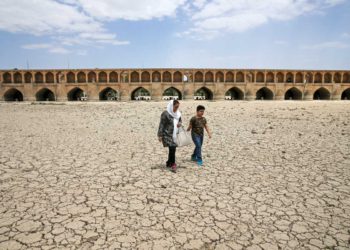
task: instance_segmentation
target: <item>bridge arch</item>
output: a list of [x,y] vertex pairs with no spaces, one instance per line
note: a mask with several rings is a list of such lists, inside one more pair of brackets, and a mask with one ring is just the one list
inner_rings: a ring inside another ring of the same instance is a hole
[[199,89],[195,91],[194,95],[194,99],[197,100],[213,100],[213,92],[209,89],[205,87],[203,87],[199,88]]
[[245,77],[243,73],[244,72],[238,72],[236,75],[236,82],[244,82],[245,81]]
[[86,74],[83,72],[79,72],[77,75],[78,84],[79,83],[85,83],[86,81]]
[[173,78],[174,76],[173,80],[174,78],[174,82],[182,82],[183,81],[183,77],[181,72],[179,71],[177,71],[175,72]]
[[23,94],[19,90],[15,88],[12,88],[8,90],[4,93],[4,100],[7,101],[23,101]]
[[203,82],[203,73],[199,71],[198,70],[195,74],[195,82]]
[[72,89],[68,92],[67,97],[68,101],[79,101],[82,96],[84,95],[84,91],[80,88],[78,87],[76,87]]
[[226,91],[225,95],[225,99],[228,100],[244,100],[244,93],[240,88],[236,87],[234,87],[230,88],[230,89]]
[[289,89],[288,89],[285,94],[285,98],[283,99],[288,100],[302,100],[302,93],[298,88],[294,87],[293,87]]
[[329,90],[325,89],[327,88],[322,87],[318,89],[314,92],[313,99],[316,100],[330,100],[330,94]]
[[118,92],[114,89],[110,87],[108,87],[104,88],[101,92],[100,90],[99,96],[99,100],[102,101],[117,101],[118,99]]
[[174,87],[170,87],[166,89],[165,90],[163,93],[163,100],[169,100],[177,98],[175,99],[179,100],[182,100],[182,95],[181,91]]
[[156,71],[152,73],[152,82],[160,82],[161,80],[161,75],[159,71]]
[[266,87],[263,87],[259,89],[256,93],[256,100],[272,100],[274,99],[274,95],[273,91]]
[[45,79],[46,83],[54,83],[54,74],[51,72],[47,72],[45,76]]
[[230,71],[226,73],[226,82],[234,82],[234,74]]
[[341,100],[350,100],[350,88],[345,89],[342,93],[341,98]]
[[163,78],[162,76],[163,80],[163,82],[171,82],[172,81],[172,77],[170,72],[169,71],[165,71],[163,74]]
[[18,72],[17,71],[14,75],[14,83],[22,83],[22,74]]
[[118,82],[118,73],[114,71],[113,71],[109,73],[109,81],[114,83]]
[[25,79],[25,83],[31,83],[32,81],[32,74],[30,72],[26,72],[28,73],[25,73],[24,77]]
[[49,89],[47,88],[43,88],[37,92],[36,95],[36,101],[54,101],[56,100],[55,97],[54,93]]
[[132,91],[131,96],[131,100],[151,100],[150,90],[149,92],[146,88],[142,87],[140,87],[136,88],[136,89]]
[[143,71],[141,74],[141,82],[149,82],[152,80],[150,80],[151,78],[150,73],[147,71]]

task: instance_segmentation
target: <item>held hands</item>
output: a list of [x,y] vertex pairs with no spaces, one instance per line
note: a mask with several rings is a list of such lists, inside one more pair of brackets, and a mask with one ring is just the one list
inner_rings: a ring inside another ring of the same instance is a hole
[[182,126],[182,123],[180,121],[177,125],[177,129],[178,128]]
[[162,142],[162,137],[158,137],[159,142]]

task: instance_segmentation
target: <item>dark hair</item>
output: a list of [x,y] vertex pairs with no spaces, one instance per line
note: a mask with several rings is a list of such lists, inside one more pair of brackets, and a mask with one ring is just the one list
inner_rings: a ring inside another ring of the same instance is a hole
[[174,100],[173,103],[173,105],[179,104],[181,103],[177,100]]
[[205,107],[201,105],[198,105],[197,108],[197,112],[201,110],[205,110]]

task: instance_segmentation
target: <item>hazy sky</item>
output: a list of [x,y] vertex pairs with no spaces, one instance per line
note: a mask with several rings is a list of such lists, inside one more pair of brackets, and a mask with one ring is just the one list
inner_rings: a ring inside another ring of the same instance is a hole
[[166,67],[249,68],[332,69],[350,69],[350,0],[0,0],[0,69],[23,68],[61,68],[138,68]]

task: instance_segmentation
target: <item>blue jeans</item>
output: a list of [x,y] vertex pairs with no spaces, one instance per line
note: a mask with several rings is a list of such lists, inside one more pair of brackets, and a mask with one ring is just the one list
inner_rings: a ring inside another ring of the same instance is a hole
[[202,161],[201,147],[202,147],[204,136],[198,135],[193,133],[191,134],[192,138],[193,141],[195,145],[194,153],[193,151],[192,157],[195,157],[197,161]]

